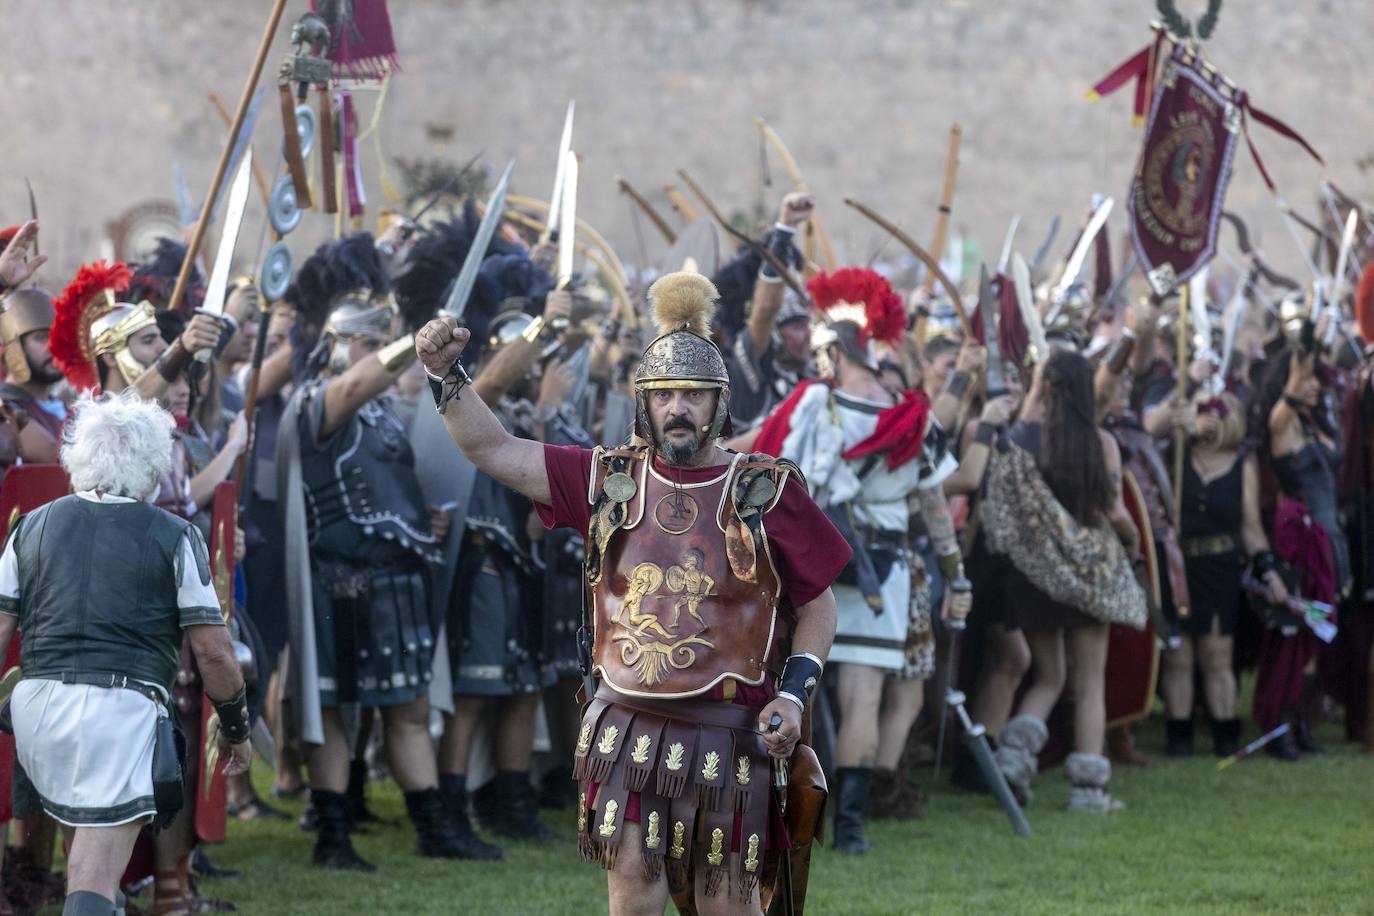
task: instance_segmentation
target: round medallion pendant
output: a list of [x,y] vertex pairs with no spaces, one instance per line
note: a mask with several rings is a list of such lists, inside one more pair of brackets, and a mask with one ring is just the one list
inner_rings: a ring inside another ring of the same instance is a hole
[[696,500],[684,490],[675,490],[659,499],[654,509],[654,521],[660,529],[669,534],[676,535],[684,534],[692,528],[697,518],[699,510]]
[[632,477],[621,471],[607,476],[603,483],[603,491],[607,497],[616,502],[627,502],[634,497],[637,487]]

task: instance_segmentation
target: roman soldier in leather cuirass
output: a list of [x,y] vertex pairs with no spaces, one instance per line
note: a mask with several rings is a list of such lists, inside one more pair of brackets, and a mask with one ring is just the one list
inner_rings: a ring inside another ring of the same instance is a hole
[[[310,352],[308,363],[284,413],[277,441],[278,487],[286,528],[287,594],[291,610],[291,699],[299,737],[307,745],[312,799],[320,823],[314,862],[326,868],[370,870],[351,848],[345,778],[362,709],[380,708],[387,742],[429,748],[427,697],[438,629],[429,598],[429,579],[442,542],[441,513],[426,506],[415,471],[408,432],[392,408],[387,393],[414,353],[409,334],[393,343],[400,320],[390,294],[390,278],[368,233],[358,233],[325,245],[304,264],[284,299],[297,309],[296,352]],[[400,782],[421,787],[406,793],[407,808],[420,836],[420,855],[451,858],[463,856],[438,790],[435,757],[427,753],[391,755]],[[319,338],[310,350],[310,334]]]
[[[716,289],[700,274],[679,273],[660,278],[648,292],[661,333],[647,348],[635,376],[636,435],[621,448],[591,450],[531,443],[506,434],[479,399],[461,394],[468,382],[457,359],[470,335],[450,319],[437,319],[417,335],[417,346],[449,432],[471,460],[498,480],[530,496],[547,527],[569,527],[586,535],[587,617],[583,645],[587,693],[573,771],[579,782],[578,828],[582,853],[607,867],[612,900],[666,900],[670,887],[681,910],[692,911],[697,895],[724,896],[741,911],[755,912],[781,889],[773,885],[782,853],[800,863],[806,857],[824,787],[813,753],[802,745],[802,713],[821,673],[835,607],[828,587],[849,556],[847,545],[812,501],[794,466],[765,455],[738,455],[715,444],[729,428],[729,387],[724,362],[708,331]],[[792,761],[788,828],[782,829],[770,758]],[[798,863],[790,889],[796,896],[806,876]]]

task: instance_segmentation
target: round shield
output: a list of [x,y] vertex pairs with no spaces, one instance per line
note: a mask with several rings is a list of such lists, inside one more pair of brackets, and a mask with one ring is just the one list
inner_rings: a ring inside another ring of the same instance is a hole
[[311,154],[317,133],[318,125],[317,116],[314,109],[306,105],[296,105],[295,112],[297,130],[302,158],[307,157]]
[[292,231],[300,222],[303,213],[298,205],[294,185],[290,175],[285,173],[279,178],[270,195],[268,212],[271,225],[277,233],[284,236]]
[[275,301],[280,299],[286,291],[291,279],[293,267],[291,252],[284,241],[278,241],[269,248],[265,256],[260,273],[260,284],[261,292],[268,301]]

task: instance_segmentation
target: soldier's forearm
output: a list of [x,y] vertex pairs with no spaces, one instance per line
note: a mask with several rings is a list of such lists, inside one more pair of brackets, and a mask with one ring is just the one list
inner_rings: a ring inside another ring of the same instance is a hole
[[232,697],[244,686],[243,678],[227,628],[221,625],[208,624],[188,627],[192,652],[199,668],[205,691],[212,701],[222,701]]
[[[485,401],[471,388],[465,388],[446,402],[442,416],[448,432],[464,456],[480,469],[498,481],[533,500],[547,505],[552,501],[541,443],[516,437],[507,432]],[[419,409],[430,409],[423,404]]]
[[796,609],[798,623],[793,636],[790,654],[808,653],[825,662],[834,639],[837,613],[833,592],[828,587],[822,594]]
[[361,407],[386,391],[415,357],[413,338],[409,335],[383,348],[373,357],[362,359],[350,366],[342,375],[324,389],[324,417],[321,434],[327,436],[343,427]]
[[507,343],[480,372],[473,382],[473,389],[486,404],[495,404],[514,383],[527,374],[538,357],[540,347],[520,337]]
[[959,552],[952,516],[942,488],[922,488],[917,490],[917,496],[934,552],[939,558]]

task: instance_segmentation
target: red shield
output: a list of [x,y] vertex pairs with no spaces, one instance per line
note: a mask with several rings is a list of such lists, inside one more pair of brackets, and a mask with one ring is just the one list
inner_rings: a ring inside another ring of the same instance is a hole
[[[59,465],[20,465],[8,469],[0,481],[0,543],[8,538],[10,530],[21,515],[68,494],[70,486],[66,473]],[[14,739],[12,735],[0,734],[0,822],[8,820],[13,814],[11,787],[15,755]],[[19,664],[20,641],[17,634],[10,642],[3,664],[4,672]]]
[[1236,143],[1242,124],[1242,109],[1219,89],[1211,76],[1201,70],[1196,58],[1188,58],[1178,45],[1161,67],[1143,145],[1128,197],[1133,244],[1154,292],[1164,296],[1208,261],[1215,251],[1218,226]]
[[[202,695],[201,728],[201,747],[197,759],[195,814],[196,835],[202,842],[217,843],[225,840],[227,791],[224,769],[226,761],[218,742],[218,719],[211,728],[211,718],[216,714],[208,696]],[[214,495],[209,546],[211,574],[225,620],[229,620],[233,605],[234,560],[237,522],[237,492],[234,482],[226,481],[217,486]]]
[[[1105,685],[1106,719],[1109,727],[1131,723],[1147,715],[1153,700],[1158,674],[1159,656],[1156,634],[1148,621],[1143,631],[1115,624],[1110,627]],[[1124,504],[1137,530],[1145,567],[1146,586],[1155,605],[1160,601],[1159,567],[1148,513],[1138,484],[1129,470],[1123,469],[1122,495]]]

